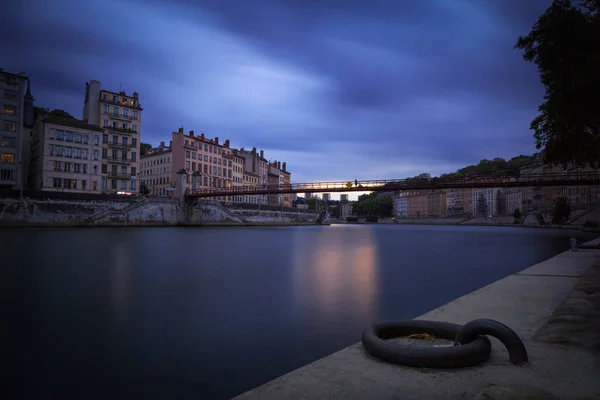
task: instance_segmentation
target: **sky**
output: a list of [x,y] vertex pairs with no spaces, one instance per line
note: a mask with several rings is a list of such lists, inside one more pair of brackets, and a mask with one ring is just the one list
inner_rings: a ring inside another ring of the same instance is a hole
[[488,158],[507,158],[536,151],[529,125],[544,97],[535,65],[526,62],[514,46],[519,36],[527,34],[539,15],[550,5],[551,0],[214,0],[21,0],[8,2],[0,16],[0,31],[5,39],[0,67],[11,72],[25,72],[30,78],[37,106],[63,109],[81,119],[86,80],[100,80],[104,89],[139,93],[143,110],[141,129],[142,141],[157,145],[179,127],[230,140],[233,146],[264,150],[267,160],[286,161],[294,182],[382,179],[402,178],[428,172],[436,176]]

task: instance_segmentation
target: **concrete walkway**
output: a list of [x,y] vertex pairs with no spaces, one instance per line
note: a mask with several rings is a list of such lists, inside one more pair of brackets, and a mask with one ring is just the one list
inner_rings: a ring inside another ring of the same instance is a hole
[[[525,342],[531,363],[524,367],[516,367],[509,363],[508,353],[500,342],[492,338],[492,353],[489,361],[476,367],[452,370],[437,370],[410,368],[389,364],[370,357],[364,350],[361,343],[349,347],[238,396],[235,400],[274,399],[479,399],[600,399],[600,261],[600,250],[580,250],[576,252],[566,252],[487,286],[417,318],[419,319],[452,322],[462,324],[477,318],[490,318],[505,323],[519,334]],[[599,244],[599,238],[585,244]]]

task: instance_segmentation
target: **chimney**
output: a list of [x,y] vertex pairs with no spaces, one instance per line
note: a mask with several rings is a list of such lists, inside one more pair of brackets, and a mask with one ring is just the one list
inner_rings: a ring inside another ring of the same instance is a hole
[[243,152],[245,151],[244,147],[241,147],[240,151]]
[[182,127],[180,127],[178,131],[178,133],[183,134],[184,132],[184,128]]
[[287,172],[286,166],[286,162],[283,162],[283,171],[286,172]]
[[195,131],[191,130],[190,129],[189,136],[194,137],[194,132]]
[[205,140],[203,139],[205,139],[205,135],[203,131],[201,134],[201,139]]
[[134,99],[138,99],[138,94],[139,93],[135,92],[133,94]]
[[172,147],[172,140],[170,140],[169,148],[170,147]]
[[228,138],[226,141],[225,139],[224,147],[229,148],[230,144],[230,140]]
[[263,158],[264,158],[264,152],[262,149],[260,152],[260,157]]
[[252,154],[256,154],[257,150],[256,151],[256,147],[253,147],[252,152]]
[[220,138],[216,137],[214,139],[215,144],[218,145],[219,143],[219,139]]
[[280,169],[281,169],[281,162],[277,162],[277,168]]
[[165,142],[163,141],[160,142],[160,147],[164,147],[165,146]]

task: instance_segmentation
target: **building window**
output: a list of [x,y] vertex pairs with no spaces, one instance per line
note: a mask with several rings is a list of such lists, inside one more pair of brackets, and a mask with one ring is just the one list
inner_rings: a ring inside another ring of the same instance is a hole
[[117,181],[116,179],[112,179],[111,182],[111,189],[113,190],[117,190]]
[[107,189],[107,179],[103,177],[102,179],[101,177],[101,189]]
[[137,138],[132,138],[132,147],[136,147],[137,149]]
[[121,182],[120,188],[123,190],[126,190],[127,188],[127,182],[128,181],[124,180],[119,181]]
[[12,90],[5,90],[4,94],[4,98],[8,100],[11,100],[16,101],[17,99],[17,92]]
[[93,145],[98,146],[99,144],[99,136],[95,135],[97,136],[94,136],[93,141]]
[[102,143],[104,144],[108,144],[108,140],[109,138],[108,134],[103,134],[102,137]]
[[185,169],[188,170],[190,169],[190,161],[186,161],[185,164]]
[[80,134],[74,134],[74,142],[77,143],[82,143],[82,135]]
[[132,150],[131,155],[131,161],[135,161],[134,162],[137,160],[137,156],[136,152],[133,152]]
[[58,178],[54,178],[53,181],[53,187],[56,188],[61,188],[62,186],[62,179]]
[[124,117],[128,117],[128,109],[123,109],[123,115]]
[[136,181],[132,180],[131,182],[130,180],[130,189],[131,191],[135,191],[136,189]]
[[98,150],[94,150],[93,153],[93,160],[97,161],[99,158],[99,154]]
[[2,138],[0,142],[0,147],[4,147],[17,149],[16,148],[16,139],[12,137],[4,136],[2,136]]
[[86,180],[82,180],[81,183],[81,187],[84,191],[86,188],[87,182]]
[[133,132],[137,132],[138,130],[138,125],[136,124],[132,124],[132,128],[131,128]]
[[12,132],[16,132],[16,122],[10,121],[4,121],[4,130],[7,131]]
[[138,117],[138,111],[133,111],[133,119],[136,119],[137,121]]
[[186,151],[185,153],[185,157],[188,158],[190,158],[190,151]]
[[73,132],[71,131],[66,131],[65,134],[65,141],[69,141],[72,142],[73,140]]
[[110,126],[109,121],[108,119],[103,119],[103,127],[108,128]]
[[113,115],[118,117],[119,115],[119,111],[120,113],[119,107],[115,107],[117,106],[113,107]]
[[15,155],[11,153],[0,153],[0,162],[7,164],[14,164],[15,162]]
[[10,115],[14,115],[16,112],[16,106],[4,105],[4,114]]
[[109,106],[108,104],[104,104],[103,107],[103,112],[104,114],[108,114],[109,112]]
[[14,180],[14,170],[10,169],[0,169],[0,180]]

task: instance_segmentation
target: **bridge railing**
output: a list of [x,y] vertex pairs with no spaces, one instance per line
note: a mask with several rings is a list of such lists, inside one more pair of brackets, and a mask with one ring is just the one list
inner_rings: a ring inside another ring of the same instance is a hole
[[432,189],[444,184],[453,185],[467,185],[472,184],[513,182],[522,184],[558,181],[580,181],[600,180],[600,172],[566,172],[562,173],[547,173],[522,175],[518,177],[510,176],[476,176],[433,178],[419,178],[351,181],[341,181],[298,183],[286,185],[271,185],[237,186],[217,188],[204,188],[191,191],[191,194],[210,194],[217,193],[221,195],[241,195],[248,193],[265,192],[264,194],[289,191],[302,192],[302,190],[317,191],[348,189],[354,191],[362,189],[369,191],[376,188],[380,190],[387,187],[391,190],[400,190],[404,187],[408,188],[417,186],[421,188],[430,186]]

